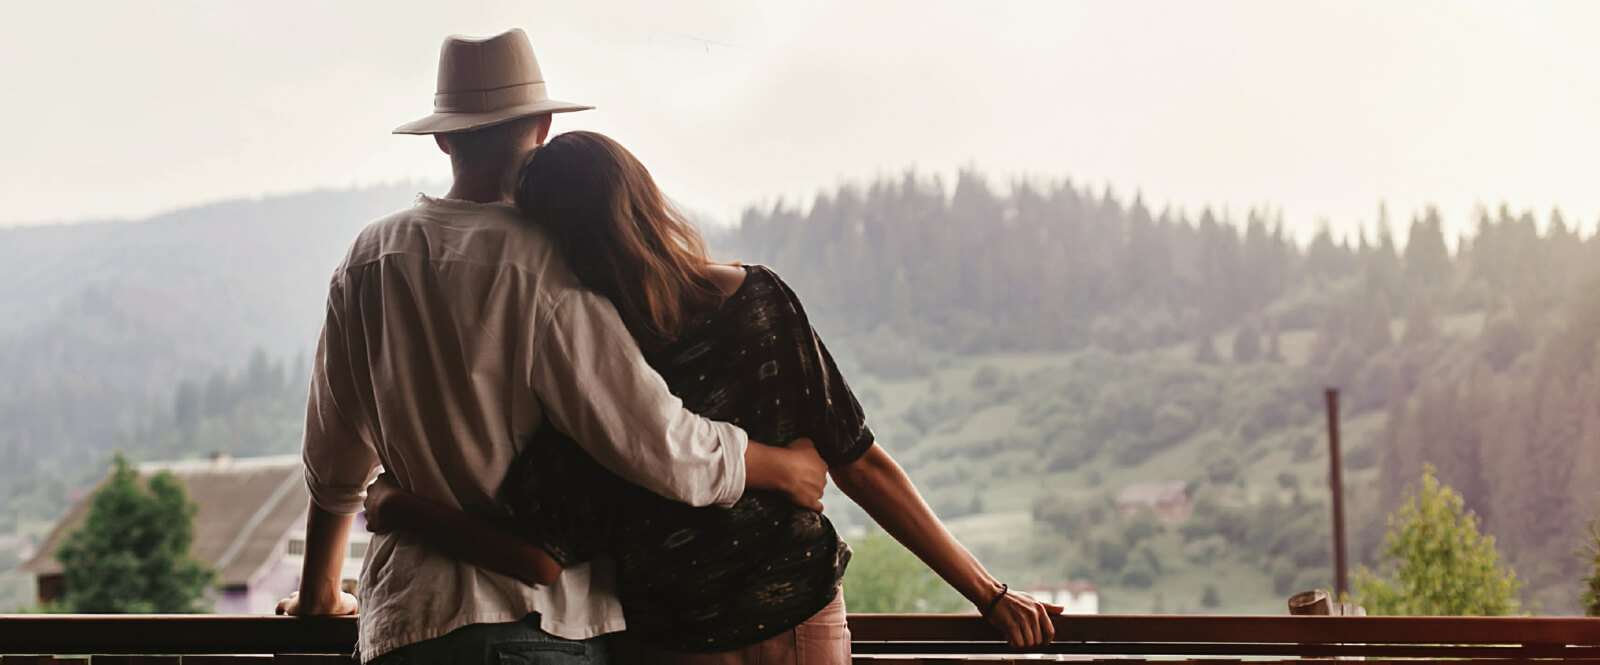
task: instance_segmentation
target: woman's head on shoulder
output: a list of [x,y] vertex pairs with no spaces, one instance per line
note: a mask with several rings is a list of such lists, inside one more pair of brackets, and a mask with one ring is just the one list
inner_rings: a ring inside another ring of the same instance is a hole
[[518,175],[514,199],[522,213],[551,232],[574,272],[587,286],[609,297],[642,347],[660,347],[679,337],[687,321],[720,303],[720,290],[708,277],[709,254],[696,226],[671,206],[644,165],[617,141],[597,132],[573,131],[555,136],[529,154]]

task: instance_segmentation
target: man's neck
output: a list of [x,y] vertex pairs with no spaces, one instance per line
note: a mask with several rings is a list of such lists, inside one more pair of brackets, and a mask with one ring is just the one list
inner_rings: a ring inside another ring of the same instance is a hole
[[497,203],[505,200],[505,174],[503,169],[465,169],[458,166],[453,170],[454,180],[451,188],[445,198],[481,203]]
[[498,186],[485,186],[474,183],[467,183],[457,180],[446,194],[444,198],[479,203],[497,203],[503,201],[504,197]]

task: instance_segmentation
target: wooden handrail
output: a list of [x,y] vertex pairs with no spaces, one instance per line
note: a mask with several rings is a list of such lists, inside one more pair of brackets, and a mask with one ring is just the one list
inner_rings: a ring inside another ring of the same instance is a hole
[[0,654],[114,654],[118,655],[183,654],[353,654],[357,635],[356,617],[303,618],[252,615],[0,615]]
[[[1331,644],[1352,643],[1419,644],[1548,644],[1600,646],[1600,619],[1509,617],[1361,617],[1162,615],[1093,615],[1056,617],[1055,622],[1058,641],[1142,643],[1166,642],[1259,644],[1264,643]],[[979,617],[967,615],[919,615],[857,614],[849,616],[852,638],[857,641],[992,641],[997,639],[995,630]]]
[[[1554,618],[1331,617],[1213,616],[1065,616],[1055,619],[1058,642],[1038,652],[1078,654],[1232,656],[1491,658],[1600,658],[1600,619]],[[0,615],[0,654],[350,654],[353,650],[357,628],[355,618],[299,618],[258,616],[184,615]],[[996,631],[978,617],[967,615],[855,615],[848,617],[856,653],[982,654],[1007,652]]]

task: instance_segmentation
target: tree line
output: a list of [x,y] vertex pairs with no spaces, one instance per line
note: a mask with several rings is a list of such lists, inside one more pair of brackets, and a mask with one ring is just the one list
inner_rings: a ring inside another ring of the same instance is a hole
[[[1019,181],[998,192],[981,173],[964,170],[950,187],[915,174],[822,192],[804,211],[788,203],[746,210],[737,228],[715,240],[732,257],[771,264],[797,287],[825,334],[889,333],[868,338],[962,353],[1016,350],[1071,350],[1093,346],[1120,354],[1190,343],[1196,362],[1218,362],[1226,348],[1235,362],[1282,361],[1279,337],[1287,330],[1316,331],[1307,359],[1294,369],[1306,407],[1315,408],[1325,385],[1345,390],[1347,417],[1381,410],[1389,416],[1378,447],[1380,508],[1385,514],[1400,510],[1405,488],[1430,463],[1496,536],[1530,589],[1557,589],[1580,577],[1583,562],[1573,555],[1585,522],[1600,510],[1600,238],[1582,235],[1559,209],[1540,218],[1504,205],[1474,211],[1470,232],[1451,249],[1440,214],[1430,207],[1414,214],[1399,243],[1388,209],[1379,205],[1373,229],[1338,238],[1325,224],[1304,247],[1288,238],[1280,215],[1252,209],[1239,221],[1206,209],[1194,216],[1168,208],[1153,213],[1138,193],[1127,199],[1064,181],[1048,184]],[[1531,600],[1549,611],[1573,608],[1572,594],[1550,591]],[[1360,540],[1377,549],[1383,525],[1374,522]]]

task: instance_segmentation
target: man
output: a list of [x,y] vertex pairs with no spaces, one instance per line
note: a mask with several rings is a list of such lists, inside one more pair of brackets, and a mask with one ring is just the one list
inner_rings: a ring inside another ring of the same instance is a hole
[[[733,425],[705,420],[685,410],[646,362],[609,301],[581,287],[547,237],[504,202],[517,166],[549,133],[551,114],[592,108],[551,99],[525,33],[514,30],[485,40],[449,37],[442,48],[434,114],[396,129],[396,133],[433,135],[452,163],[454,183],[444,199],[427,198],[364,229],[331,280],[325,322],[314,365],[303,452],[311,500],[301,591],[280,603],[279,612],[297,615],[352,614],[357,600],[337,589],[346,533],[380,464],[403,488],[439,504],[467,509],[491,505],[518,443],[548,419],[618,475],[667,497],[697,506],[734,504],[746,485],[779,490],[804,505],[819,505],[826,467],[816,454],[753,444]],[[397,661],[605,662],[604,649],[588,639],[624,628],[608,561],[568,568],[550,587],[533,587],[397,536],[374,537],[360,585],[362,616],[358,649],[364,662],[391,653]]]

